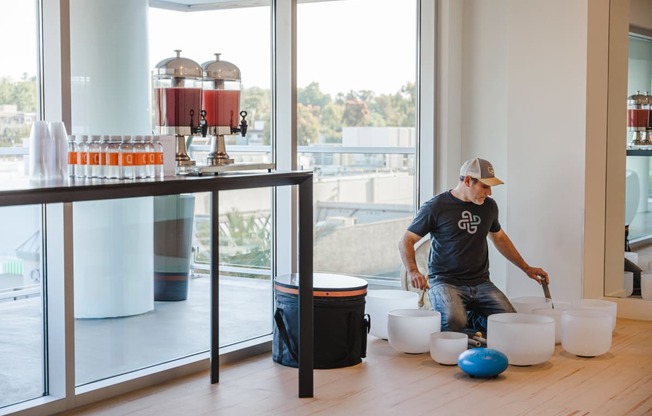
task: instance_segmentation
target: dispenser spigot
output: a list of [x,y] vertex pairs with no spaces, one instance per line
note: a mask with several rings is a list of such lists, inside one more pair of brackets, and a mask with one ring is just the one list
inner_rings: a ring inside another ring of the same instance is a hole
[[239,125],[239,127],[231,127],[231,134],[240,133],[244,137],[246,136],[247,128],[248,128],[248,124],[245,118],[246,117],[248,113],[244,110],[239,113],[241,117],[241,121]]
[[190,127],[191,134],[194,135],[200,134],[202,137],[206,137],[208,132],[208,124],[206,120],[206,116],[207,112],[204,110],[200,110],[200,119],[198,123],[198,126],[194,126],[194,110],[190,110],[190,114],[191,118]]

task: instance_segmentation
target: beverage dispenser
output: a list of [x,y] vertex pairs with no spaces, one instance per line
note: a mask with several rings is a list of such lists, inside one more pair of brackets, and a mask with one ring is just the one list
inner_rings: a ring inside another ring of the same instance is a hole
[[220,60],[220,54],[216,52],[214,61],[209,61],[202,64],[204,81],[203,80],[202,98],[203,108],[205,112],[208,132],[214,136],[210,151],[207,157],[207,165],[224,165],[233,163],[233,159],[229,158],[225,148],[224,139],[225,134],[241,133],[245,137],[247,128],[246,111],[240,111],[241,73],[237,66],[229,62]]
[[649,99],[651,98],[647,93],[641,94],[638,90],[635,93],[627,98],[627,128],[628,132],[632,132],[633,137],[629,143],[633,145],[646,145],[650,144],[646,133],[648,127],[650,116],[650,108]]
[[153,76],[154,123],[160,135],[176,135],[176,153],[175,157],[178,170],[182,171],[186,167],[195,165],[195,161],[191,160],[187,153],[186,136],[197,134],[206,135],[206,125],[205,114],[202,110],[202,91],[203,69],[197,62],[180,56],[181,50],[175,50],[176,56],[161,61],[156,65]]

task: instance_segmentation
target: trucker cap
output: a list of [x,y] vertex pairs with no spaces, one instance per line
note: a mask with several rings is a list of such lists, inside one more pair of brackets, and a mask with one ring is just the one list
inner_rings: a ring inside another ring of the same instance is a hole
[[463,164],[460,170],[460,176],[469,176],[478,180],[486,185],[493,186],[503,184],[501,180],[495,177],[493,166],[489,161],[480,158],[476,158],[467,161]]

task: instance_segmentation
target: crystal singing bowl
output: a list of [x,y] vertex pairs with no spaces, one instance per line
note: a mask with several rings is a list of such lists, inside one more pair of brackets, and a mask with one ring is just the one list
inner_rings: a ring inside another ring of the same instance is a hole
[[560,345],[561,341],[561,313],[565,310],[570,309],[570,302],[562,302],[554,301],[554,308],[533,309],[532,313],[536,315],[542,315],[549,316],[553,318],[555,322],[555,343]]
[[633,293],[633,284],[634,276],[633,272],[627,271],[625,271],[623,277],[623,285],[626,293],[625,294],[626,297],[630,297]]
[[458,332],[435,332],[430,335],[430,354],[432,359],[437,362],[444,365],[457,365],[460,354],[467,350],[468,344],[468,338],[467,334]]
[[640,287],[641,287],[641,297],[645,300],[652,300],[652,274],[648,273],[645,273],[641,275]]
[[548,299],[542,296],[526,296],[522,297],[517,297],[509,300],[514,307],[518,313],[532,313],[532,309],[552,308],[552,302]]
[[430,348],[430,334],[441,331],[441,314],[435,311],[416,309],[398,309],[388,312],[388,342],[394,349],[400,352],[411,353],[422,353],[429,352]]
[[370,334],[379,338],[388,339],[387,325],[388,321],[388,312],[397,309],[418,309],[418,293],[404,290],[369,290],[366,297],[366,313],[370,315],[371,321]]
[[603,310],[587,309],[570,309],[562,312],[561,321],[561,331],[562,345],[563,349],[572,354],[584,357],[592,357],[601,355],[607,353],[611,347],[612,335],[612,330],[611,317],[609,313]]
[[617,309],[617,303],[609,301],[597,299],[576,299],[571,302],[571,309],[589,309],[603,311],[609,313],[611,317],[611,324],[612,330],[615,330],[616,325]]
[[500,313],[488,316],[487,333],[487,344],[488,348],[497,350],[505,354],[508,358],[509,364],[519,366],[535,365],[545,362],[552,356],[555,346],[555,332],[554,319],[549,316],[519,313]]

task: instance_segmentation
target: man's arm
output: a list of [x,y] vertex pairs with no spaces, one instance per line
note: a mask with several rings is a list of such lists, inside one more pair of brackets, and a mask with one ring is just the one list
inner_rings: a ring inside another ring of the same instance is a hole
[[410,231],[406,231],[399,243],[398,247],[402,262],[406,269],[408,278],[414,287],[420,289],[428,289],[429,287],[427,279],[418,269],[416,261],[414,246],[422,237]]
[[488,237],[497,249],[505,258],[518,267],[529,277],[539,283],[544,279],[549,284],[549,278],[547,273],[543,269],[536,267],[532,267],[524,260],[515,247],[511,240],[502,229],[494,233],[489,233]]

